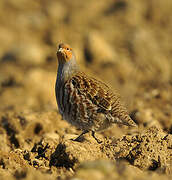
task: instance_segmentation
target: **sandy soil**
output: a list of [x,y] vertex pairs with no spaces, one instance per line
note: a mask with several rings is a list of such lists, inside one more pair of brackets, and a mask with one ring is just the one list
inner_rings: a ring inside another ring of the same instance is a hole
[[[172,44],[172,14],[172,0],[164,0],[127,1],[123,0],[95,1],[65,0],[61,1],[53,0],[49,1],[1,0],[0,5],[0,180],[25,179],[29,180],[34,179],[67,179],[76,180],[98,179],[102,180],[107,179],[172,179],[172,174]],[[59,114],[56,104],[54,89],[57,68],[56,49],[59,42],[64,42],[70,44],[74,50],[81,68],[86,72],[105,81],[113,88],[120,93],[126,105],[133,120],[138,124],[138,128],[132,128],[116,125],[105,131],[96,134],[103,142],[99,145],[90,134],[86,134],[81,143],[70,140],[78,136],[81,131],[73,127],[63,120]]]

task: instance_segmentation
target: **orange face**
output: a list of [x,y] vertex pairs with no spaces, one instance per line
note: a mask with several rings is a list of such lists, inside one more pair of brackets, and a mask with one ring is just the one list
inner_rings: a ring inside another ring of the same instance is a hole
[[68,62],[72,57],[72,49],[69,45],[65,44],[59,44],[59,49],[58,47],[57,53],[58,61],[62,63]]

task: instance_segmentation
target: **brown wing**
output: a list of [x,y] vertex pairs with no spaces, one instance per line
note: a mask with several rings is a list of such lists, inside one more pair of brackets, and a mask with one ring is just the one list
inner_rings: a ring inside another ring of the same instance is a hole
[[104,83],[94,78],[88,76],[81,72],[79,72],[72,76],[72,77],[70,80],[73,85],[76,90],[77,88],[78,93],[85,97],[85,98],[90,100],[93,104],[97,106],[97,113],[101,113],[110,114],[114,118],[114,122],[119,123],[121,123],[130,126],[136,126],[136,125],[132,119],[130,118],[126,109],[121,103],[119,94],[115,93]]
[[111,103],[112,105],[112,98],[115,96],[119,98],[120,97],[116,94],[117,95],[112,94],[112,93],[107,85],[93,78],[86,76],[83,72],[82,74],[81,72],[76,74],[71,78],[70,82],[71,81],[73,85],[78,91],[78,93],[82,94],[83,95],[87,98],[94,104],[100,108],[100,111],[110,111],[112,108]]

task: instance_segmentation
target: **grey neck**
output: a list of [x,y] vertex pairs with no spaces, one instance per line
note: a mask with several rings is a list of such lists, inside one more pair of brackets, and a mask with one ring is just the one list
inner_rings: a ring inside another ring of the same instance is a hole
[[74,58],[74,56],[71,60],[65,63],[59,63],[57,75],[57,86],[61,84],[62,83],[63,83],[68,80],[71,76],[73,74],[78,71],[79,68],[78,67]]

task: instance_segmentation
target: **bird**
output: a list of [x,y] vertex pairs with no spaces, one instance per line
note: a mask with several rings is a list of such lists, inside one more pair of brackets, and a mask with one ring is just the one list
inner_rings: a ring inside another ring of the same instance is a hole
[[90,76],[86,73],[81,71],[77,63],[75,54],[72,48],[68,44],[60,43],[57,50],[58,67],[57,72],[57,76],[55,86],[55,92],[57,104],[60,113],[63,119],[82,131],[82,133],[74,140],[79,141],[82,136],[90,131],[94,139],[99,143],[103,142],[95,137],[95,132],[101,131],[106,129],[115,123],[118,124],[122,124],[127,126],[136,127],[137,125],[131,118],[128,113],[126,108],[122,104],[120,99],[120,95],[112,90],[107,84],[102,81]]

